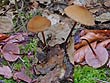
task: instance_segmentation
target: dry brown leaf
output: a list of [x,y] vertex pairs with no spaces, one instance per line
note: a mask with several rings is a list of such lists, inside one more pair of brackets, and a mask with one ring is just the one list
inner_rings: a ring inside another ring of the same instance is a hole
[[13,28],[13,24],[12,19],[11,19],[6,16],[0,16],[0,33],[7,33],[11,32]]
[[[57,81],[59,77],[61,72],[60,69],[61,68],[55,68],[55,69],[51,71],[44,76],[42,77],[38,77],[40,78],[36,79],[34,83],[53,83],[51,82],[56,83],[56,81]],[[58,81],[58,83],[59,83],[59,82]]]
[[8,38],[9,36],[5,34],[0,34],[0,42]]
[[28,83],[31,83],[32,79],[28,76],[22,71],[21,72],[17,72],[13,74],[15,75],[12,77],[16,80],[19,79],[24,81]]
[[109,21],[110,19],[110,12],[106,12],[108,13],[104,13],[97,17],[96,18],[97,21],[106,22],[104,21]]
[[12,73],[11,69],[7,66],[2,66],[4,67],[0,67],[0,75],[4,75],[5,78],[11,78],[12,77]]
[[12,43],[8,43],[3,47],[2,52],[2,53],[4,57],[7,61],[15,61],[21,56],[19,56],[15,54],[20,54],[20,50],[18,46],[16,44]]
[[67,49],[67,54],[68,52],[69,59],[72,64],[74,64],[74,58],[73,60],[74,52],[74,41],[72,37],[70,40],[70,43]]
[[35,0],[31,0],[29,1],[33,3],[31,6],[32,9],[37,8],[38,8],[38,4],[39,6],[38,2],[35,1]]
[[[49,45],[51,46],[55,46],[56,44],[60,44],[64,42],[66,39],[69,33],[71,28],[69,27],[71,26],[67,24],[69,23],[63,22],[65,23],[61,23],[51,26],[48,30],[44,31],[46,38],[47,40],[50,35],[51,37],[51,38],[48,42]],[[42,36],[41,34],[38,34],[39,37],[42,38]],[[42,39],[42,40],[43,40],[44,39]]]
[[110,7],[110,0],[106,0],[104,3],[104,4],[106,7]]
[[108,40],[102,41],[102,42],[97,44],[97,46],[101,46],[105,47],[109,42],[110,44],[110,39],[106,39]]
[[43,64],[39,64],[39,66],[36,66],[36,69],[42,74],[46,74],[47,73],[53,68],[57,65],[59,65],[61,68],[63,61],[64,55],[64,51],[61,49],[60,49],[59,45],[55,45],[57,46],[50,48],[50,52],[49,50],[47,56],[48,54],[48,60],[45,64],[41,63]]
[[[102,36],[98,34],[96,34],[92,32],[88,32],[88,33],[80,38],[81,39],[87,39],[90,43],[98,40],[103,39],[103,36]],[[77,49],[85,45],[87,45],[87,42],[83,40],[82,41],[74,46],[75,48],[76,49]]]
[[[83,62],[85,60],[85,56],[88,51],[91,50],[89,46],[87,45],[85,46],[84,46],[80,48],[76,51],[75,50],[74,58],[74,62],[79,63]],[[96,42],[94,42],[90,45],[94,48],[96,47]]]
[[109,35],[110,34],[110,30],[84,30],[86,34],[87,33],[92,32],[96,34],[107,35]]

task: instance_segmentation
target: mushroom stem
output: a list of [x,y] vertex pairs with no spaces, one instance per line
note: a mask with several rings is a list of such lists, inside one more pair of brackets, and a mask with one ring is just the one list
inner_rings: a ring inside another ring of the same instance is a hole
[[76,20],[68,36],[67,37],[66,42],[65,40],[66,45],[70,37],[71,36],[75,26],[76,26],[77,23]]
[[42,33],[43,40],[44,42],[44,46],[46,46],[46,42],[44,32],[42,30],[41,34]]
[[73,31],[75,26],[76,26],[77,23],[76,20],[68,36],[67,37],[65,42],[61,44],[61,46],[64,50],[66,56],[67,55],[67,51],[66,46],[69,39],[72,34]]
[[94,55],[97,56],[97,55],[93,49],[91,45],[87,39],[82,39],[80,40],[85,40],[88,44]]

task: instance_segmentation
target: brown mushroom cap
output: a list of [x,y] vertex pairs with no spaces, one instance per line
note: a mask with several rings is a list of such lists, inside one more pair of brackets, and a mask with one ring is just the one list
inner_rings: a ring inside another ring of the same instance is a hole
[[67,15],[68,16],[74,20],[80,23],[88,26],[92,26],[95,25],[93,16],[92,15],[85,7],[76,5],[72,5],[70,6],[69,6],[66,8],[64,10]]
[[49,28],[51,24],[51,21],[44,17],[40,16],[36,16],[34,17],[28,22],[27,26],[29,31],[34,32],[40,32],[45,30]]
[[108,59],[108,55],[109,57],[107,50],[102,46],[97,46],[95,50],[94,48],[94,50],[96,54],[96,57],[93,53],[92,50],[88,50],[88,51],[85,56],[85,59],[88,65],[93,67],[96,68],[102,67],[107,61]]

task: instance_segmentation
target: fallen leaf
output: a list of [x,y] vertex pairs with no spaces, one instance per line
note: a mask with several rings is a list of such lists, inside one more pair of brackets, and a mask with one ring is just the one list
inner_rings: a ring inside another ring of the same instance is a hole
[[4,67],[0,67],[0,75],[4,75],[5,78],[11,78],[12,77],[12,73],[11,69],[7,66],[2,66]]
[[48,16],[46,17],[51,21],[51,25],[54,25],[59,23],[60,21],[60,16],[56,14],[51,14]]
[[[98,40],[103,39],[103,36],[99,35],[101,34],[96,34],[92,32],[88,32],[88,33],[80,38],[81,39],[87,39],[90,43],[95,41]],[[80,40],[82,41],[74,46],[75,49],[79,49],[81,47],[88,44],[87,43],[87,42],[83,40]]]
[[110,44],[110,39],[106,39],[108,40],[102,41],[102,42],[97,44],[97,46],[101,46],[106,47],[109,42]]
[[32,79],[28,76],[22,71],[20,72],[18,72],[14,73],[13,77],[15,80],[19,79],[24,81],[28,83],[31,83]]
[[13,26],[13,24],[12,19],[11,19],[6,16],[0,16],[0,33],[7,33],[12,32]]
[[2,51],[3,57],[8,61],[12,61],[12,62],[17,60],[20,56],[19,56],[15,54],[20,54],[20,50],[18,46],[16,44],[12,43],[8,43],[3,47]]
[[31,4],[32,2],[31,8],[33,9],[36,8],[34,9],[38,8],[38,4],[39,6],[38,2],[37,2],[34,0],[30,0]]
[[[79,63],[83,62],[85,60],[85,56],[88,51],[91,50],[89,46],[87,45],[85,46],[84,46],[80,48],[76,51],[75,50],[74,56],[74,60],[73,58],[74,62]],[[96,43],[98,42],[94,42],[90,45],[94,48],[96,47]]]
[[[50,34],[51,38],[50,40],[48,40],[48,44],[51,46],[55,46],[56,44],[60,44],[64,42],[66,39],[70,31],[70,28],[68,24],[64,23],[59,23],[61,24],[58,24],[51,26],[48,30],[44,31],[46,38],[47,40]],[[41,38],[41,34],[38,34],[41,39],[42,37]],[[42,39],[42,40],[43,40],[44,39]]]
[[110,7],[110,1],[108,0],[106,0],[104,3],[104,4],[106,7]]
[[9,36],[5,34],[0,34],[0,42],[8,38]]
[[101,21],[102,22],[109,21],[110,19],[110,12],[106,12],[108,13],[104,13],[97,17],[96,16],[96,21]]
[[[42,63],[36,66],[37,71],[39,71],[41,75],[42,74],[46,74],[57,65],[59,65],[61,68],[63,61],[64,55],[64,51],[61,49],[60,49],[59,45],[54,46],[56,47],[52,47],[48,48],[51,49],[47,52],[47,56],[45,56],[49,58],[46,58],[46,63],[44,63],[46,64]],[[42,61],[42,60],[41,59],[41,61]]]
[[106,61],[107,63],[108,57],[109,56],[107,50],[102,46],[98,46],[94,49],[93,47],[94,52],[95,50],[96,55],[93,54],[92,50],[88,50],[88,51],[85,55],[85,59],[88,65],[93,67],[94,68],[98,68],[103,66],[104,64],[105,66]]
[[69,58],[70,62],[74,65],[74,58],[73,60],[74,52],[74,41],[72,37],[70,40],[70,41],[69,45],[67,49],[67,51]]
[[55,81],[59,81],[58,78],[59,80],[60,72],[61,74],[60,68],[55,68],[55,69],[51,71],[44,76],[38,77],[35,81],[34,79],[34,83],[53,83],[51,82],[56,83],[60,83]]

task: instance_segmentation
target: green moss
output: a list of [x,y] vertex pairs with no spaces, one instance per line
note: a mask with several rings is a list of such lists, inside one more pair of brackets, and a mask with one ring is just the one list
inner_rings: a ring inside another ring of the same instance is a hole
[[22,67],[22,65],[20,61],[19,63],[15,63],[13,66],[13,69],[17,71],[20,71]]
[[110,71],[110,70],[106,68],[96,69],[95,69],[91,67],[86,66],[80,67],[82,66],[79,66],[75,67],[74,75],[75,81],[75,83],[97,83],[97,80],[95,79],[99,79],[105,81],[109,81],[110,82],[108,79],[110,77],[107,77],[106,72],[109,71]]
[[37,40],[36,39],[32,39],[29,44],[24,45],[26,46],[21,46],[20,49],[21,49],[21,53],[26,53],[30,52],[30,51],[35,53],[36,55],[37,51]]

